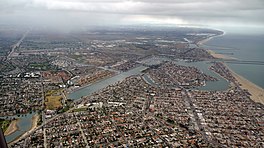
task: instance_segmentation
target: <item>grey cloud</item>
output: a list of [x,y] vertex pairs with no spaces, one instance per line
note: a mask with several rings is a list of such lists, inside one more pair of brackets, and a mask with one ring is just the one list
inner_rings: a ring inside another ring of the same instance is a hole
[[[162,23],[162,20],[181,20],[181,22],[192,24],[198,23],[202,25],[207,24],[239,24],[264,26],[264,19],[261,19],[262,14],[264,14],[264,1],[262,0],[215,0],[0,0],[0,19],[7,22],[12,20],[14,23],[19,16],[19,20],[23,20],[24,17],[30,23],[39,19],[42,24],[48,23],[58,25],[66,22],[69,24],[111,24],[126,23],[124,20],[129,22],[129,18],[133,17],[134,23],[137,23],[137,18],[142,21],[145,16],[146,20],[156,20]],[[60,19],[56,19],[57,16]]]

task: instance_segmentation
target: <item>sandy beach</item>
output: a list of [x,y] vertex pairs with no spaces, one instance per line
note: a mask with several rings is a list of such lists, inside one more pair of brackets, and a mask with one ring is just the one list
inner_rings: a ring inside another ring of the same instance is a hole
[[202,45],[215,37],[217,36],[212,36],[210,37],[205,39],[198,42],[197,44],[198,46]]
[[215,52],[211,50],[207,50],[214,58],[228,60],[236,60],[236,58],[229,56],[221,54],[215,53]]
[[17,119],[18,120],[13,120],[5,132],[4,135],[7,136],[13,133],[18,130],[18,128],[17,124],[19,120]]
[[[230,70],[232,74],[241,85],[241,88],[248,90],[251,95],[250,98],[254,101],[260,103],[262,103],[264,106],[264,89],[263,89],[250,81],[236,73],[230,68],[225,64],[226,67]],[[209,53],[216,58],[226,59],[225,55],[217,54],[216,56],[214,53],[210,52]]]
[[204,44],[215,37],[225,36],[223,35],[227,34],[223,31],[222,30],[223,34],[219,35],[215,35],[211,36],[210,37],[205,39],[198,42],[197,45],[199,46]]
[[[236,58],[226,55],[216,53],[215,51],[208,49],[206,49],[212,56],[218,59],[231,60],[235,60]],[[204,44],[215,37],[223,36],[225,33],[221,34],[223,35],[212,36],[206,39],[202,40],[197,43],[198,46],[200,46]]]
[[250,98],[254,101],[260,103],[262,103],[264,106],[264,89],[263,89],[250,81],[241,76],[236,73],[226,65],[232,73],[232,74],[241,85],[242,88],[248,90],[251,95]]
[[[263,89],[250,81],[241,76],[236,73],[230,68],[225,64],[225,65],[232,73],[232,74],[240,84],[241,86],[241,88],[248,90],[251,95],[250,97],[253,101],[264,104],[264,89]],[[213,57],[221,59],[230,60],[234,60],[237,59],[226,55],[220,54],[218,54],[211,50],[207,50]],[[203,44],[213,38],[214,37],[210,37],[210,38],[204,40],[199,43],[199,45]]]

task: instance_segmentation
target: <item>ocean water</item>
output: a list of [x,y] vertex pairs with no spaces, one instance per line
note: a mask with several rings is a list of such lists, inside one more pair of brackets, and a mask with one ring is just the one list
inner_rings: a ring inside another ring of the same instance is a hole
[[[234,34],[228,33],[222,36],[216,37],[207,42],[206,42],[204,47],[212,50],[216,52],[217,53],[225,54],[236,58],[239,60],[246,61],[257,61],[262,62],[264,63],[264,35],[260,35],[240,34]],[[250,81],[263,88],[264,88],[264,64],[232,64],[229,63],[228,66],[237,73],[239,74]]]

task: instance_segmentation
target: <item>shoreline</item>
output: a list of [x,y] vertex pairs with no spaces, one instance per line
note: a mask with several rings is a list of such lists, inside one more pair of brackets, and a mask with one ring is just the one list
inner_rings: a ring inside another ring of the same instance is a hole
[[37,126],[38,121],[39,117],[40,116],[36,114],[36,116],[35,114],[32,118],[32,123],[31,127],[29,131],[34,130]]
[[[209,41],[215,37],[217,37],[217,35],[213,36],[211,36],[208,38],[202,40],[198,42],[197,41],[197,45],[199,48],[201,44],[202,45]],[[220,35],[219,34],[219,36],[220,36]]]
[[[241,88],[244,89],[245,89],[251,94],[249,98],[255,102],[260,103],[264,105],[264,89],[257,85],[240,75],[233,71],[228,65],[224,63],[224,64],[230,71],[235,78],[238,83],[239,83]],[[230,60],[234,60],[237,58],[235,58],[221,54],[218,54],[213,51],[209,49],[206,50],[214,57],[220,59]],[[200,43],[199,41],[199,45],[201,45],[205,43],[215,37],[218,37],[216,36],[212,36],[214,37],[209,37],[208,39],[202,40]]]
[[[208,53],[209,51],[209,55],[210,53],[214,58],[228,60],[235,60],[238,59],[227,55],[217,53],[214,51],[210,49],[205,49]],[[210,36],[210,37],[205,39],[198,42],[197,41],[197,46],[200,47],[201,45],[205,45],[205,43],[216,37],[224,36],[226,34],[224,31],[223,34],[219,35]]]
[[251,94],[250,96],[251,100],[254,100],[252,101],[260,103],[264,105],[264,89],[263,89],[259,86],[250,81],[242,76],[233,71],[229,66],[225,64],[225,65],[230,71],[235,78],[238,82],[239,83],[241,88],[244,89],[249,90],[247,91]]
[[16,119],[12,121],[5,132],[4,133],[5,137],[6,136],[10,135],[18,130],[19,130],[17,123],[19,122],[19,119]]
[[219,59],[228,60],[236,60],[238,59],[227,55],[216,53],[215,51],[208,49],[205,50],[209,52],[209,54],[210,54],[215,58]]
[[28,135],[26,134],[33,132],[34,129],[37,128],[37,124],[39,117],[38,113],[37,115],[36,113],[31,119],[31,128],[29,130],[15,138],[15,139],[9,142],[8,141],[8,145],[12,145],[12,144],[17,142],[21,139],[26,138],[24,137]]
[[[205,49],[208,53],[209,51],[209,55],[210,53],[214,58],[228,60],[235,60],[238,59],[227,55],[217,53],[214,51],[210,49]],[[227,33],[223,32],[223,34],[219,35],[210,36],[210,37],[205,39],[198,42],[197,41],[197,46],[200,47],[201,45],[205,45],[205,43],[216,37],[220,37],[225,35]]]
[[219,35],[215,35],[211,36],[208,38],[202,40],[198,42],[197,43],[197,44],[199,48],[201,44],[202,45],[214,38],[216,37],[220,37],[225,35],[227,33],[223,31],[222,30],[223,33]]

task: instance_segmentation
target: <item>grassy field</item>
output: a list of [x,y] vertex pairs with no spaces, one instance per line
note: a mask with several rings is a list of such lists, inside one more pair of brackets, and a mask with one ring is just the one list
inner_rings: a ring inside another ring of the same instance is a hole
[[73,112],[76,112],[87,111],[87,108],[76,108],[78,109],[74,109]]
[[60,90],[52,90],[46,93],[45,101],[46,109],[53,110],[55,110],[62,107],[62,102],[61,104],[62,96],[60,93]]
[[8,120],[0,119],[0,125],[3,130],[4,133],[10,124],[11,122],[11,120]]

